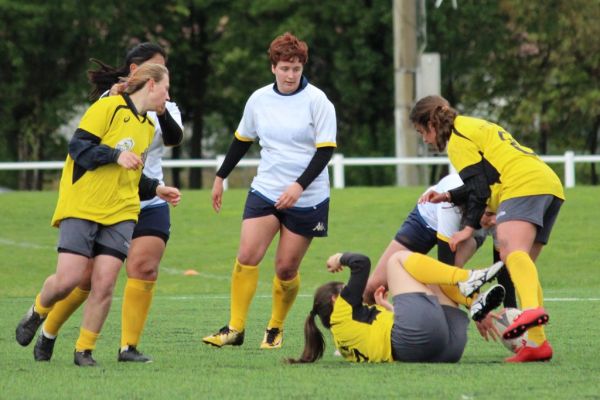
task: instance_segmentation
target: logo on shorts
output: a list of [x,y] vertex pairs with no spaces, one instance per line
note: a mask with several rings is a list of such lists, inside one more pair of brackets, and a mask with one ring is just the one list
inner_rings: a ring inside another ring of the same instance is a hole
[[506,215],[506,211],[502,211],[497,214],[497,218],[501,217],[505,215]]
[[322,222],[318,222],[316,226],[311,230],[315,231],[320,232],[322,231],[325,231],[325,226]]

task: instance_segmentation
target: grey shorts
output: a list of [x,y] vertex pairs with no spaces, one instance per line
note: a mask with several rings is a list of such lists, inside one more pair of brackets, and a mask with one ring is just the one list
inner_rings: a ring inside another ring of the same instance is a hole
[[68,218],[61,221],[59,227],[59,233],[58,252],[72,253],[92,258],[98,255],[110,255],[123,260],[126,258],[135,225],[135,221],[125,221],[112,225],[102,225],[92,221],[76,218]]
[[467,328],[469,321],[466,313],[455,307],[440,305],[436,296],[419,293],[398,294],[393,298],[394,312],[394,322],[391,335],[392,354],[395,361],[412,362],[459,362],[467,342]]
[[501,224],[502,222],[518,220],[523,221],[527,221],[537,226],[537,233],[535,242],[547,245],[551,231],[563,202],[563,200],[552,195],[536,195],[534,196],[526,196],[513,198],[503,201],[498,208],[496,218],[496,224]]

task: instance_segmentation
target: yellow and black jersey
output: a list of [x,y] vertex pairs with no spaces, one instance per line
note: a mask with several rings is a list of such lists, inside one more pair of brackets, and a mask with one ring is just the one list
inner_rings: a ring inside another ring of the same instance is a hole
[[507,132],[500,126],[481,119],[463,116],[457,116],[454,122],[454,128],[448,144],[448,155],[451,162],[464,180],[469,177],[469,169],[484,171],[489,186],[500,183],[498,203],[517,197],[536,195],[553,195],[564,200],[563,188],[560,180],[553,170],[540,159],[532,149],[521,145]]
[[336,347],[345,359],[352,362],[367,362],[376,363],[393,361],[391,349],[391,332],[393,324],[393,313],[379,306],[367,306],[362,303],[362,295],[368,279],[370,268],[370,259],[362,254],[344,253],[340,260],[342,264],[348,266],[351,271],[350,279],[334,303],[333,310],[330,319],[331,330]]
[[85,113],[74,136],[69,144],[69,151],[61,177],[58,202],[52,221],[52,226],[58,226],[62,219],[71,217],[89,220],[105,225],[109,225],[128,220],[137,221],[140,208],[140,200],[138,194],[138,187],[142,170],[128,170],[115,163],[121,151],[132,151],[144,160],[145,156],[153,137],[155,128],[151,120],[144,115],[139,115],[128,95],[103,97],[93,104]]
[[332,333],[335,345],[345,359],[352,362],[367,362],[376,363],[393,361],[391,350],[391,332],[393,324],[393,313],[379,306],[373,306],[369,307],[365,305],[354,307],[345,300],[342,295],[335,300],[332,316],[330,320]]

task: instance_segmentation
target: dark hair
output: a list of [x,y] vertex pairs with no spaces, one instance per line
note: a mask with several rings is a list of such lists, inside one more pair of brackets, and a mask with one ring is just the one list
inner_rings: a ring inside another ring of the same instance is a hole
[[344,283],[340,282],[330,282],[323,285],[316,290],[314,297],[313,307],[305,321],[304,327],[305,345],[302,354],[298,359],[289,358],[285,361],[290,364],[303,363],[312,363],[320,359],[323,355],[325,348],[325,344],[323,336],[315,322],[315,316],[318,315],[324,327],[330,330],[330,318],[333,311],[333,306],[332,297],[341,293]]
[[158,54],[162,55],[167,60],[166,51],[159,45],[154,43],[147,42],[139,44],[128,51],[126,55],[124,65],[118,68],[113,67],[97,59],[92,58],[89,60],[100,67],[94,70],[88,70],[88,80],[93,86],[89,96],[92,101],[97,100],[103,93],[111,88],[114,84],[119,82],[121,78],[126,78],[129,74],[131,64],[141,65]]
[[439,151],[444,150],[452,132],[454,120],[458,114],[456,110],[452,108],[447,100],[440,96],[426,96],[419,100],[412,109],[409,116],[410,120],[413,124],[419,124],[427,129],[430,121],[436,132],[436,143]]
[[287,32],[282,35],[274,39],[271,43],[268,51],[271,64],[275,67],[279,61],[292,61],[296,59],[304,65],[308,59],[308,45],[289,32]]

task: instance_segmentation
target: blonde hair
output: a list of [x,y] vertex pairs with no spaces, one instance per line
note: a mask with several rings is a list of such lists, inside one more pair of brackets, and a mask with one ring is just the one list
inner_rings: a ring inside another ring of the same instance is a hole
[[143,88],[147,82],[151,79],[157,83],[161,81],[165,76],[169,74],[168,70],[164,65],[152,63],[147,63],[140,65],[128,78],[120,78],[121,83],[117,84],[116,92],[119,93],[133,94]]

